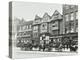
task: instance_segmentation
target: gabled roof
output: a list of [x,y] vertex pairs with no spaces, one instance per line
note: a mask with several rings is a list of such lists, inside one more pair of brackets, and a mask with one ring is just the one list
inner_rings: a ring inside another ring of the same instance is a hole
[[56,9],[52,16],[59,14],[61,15]]
[[50,19],[50,17],[47,12],[45,14],[44,12],[43,19],[45,17],[49,17]]
[[37,14],[35,17],[35,21],[37,19],[41,19]]
[[[62,17],[62,16],[56,9],[51,18],[51,19],[55,20],[56,19],[61,19]],[[54,17],[57,16],[56,18]]]

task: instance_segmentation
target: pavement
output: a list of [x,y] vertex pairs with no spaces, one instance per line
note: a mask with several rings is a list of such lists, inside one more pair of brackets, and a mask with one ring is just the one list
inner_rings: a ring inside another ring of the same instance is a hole
[[18,59],[21,58],[19,59],[28,58],[36,58],[45,57],[49,57],[62,56],[68,56],[79,55],[75,52],[48,52],[36,51],[21,51],[20,48],[14,48],[14,57]]

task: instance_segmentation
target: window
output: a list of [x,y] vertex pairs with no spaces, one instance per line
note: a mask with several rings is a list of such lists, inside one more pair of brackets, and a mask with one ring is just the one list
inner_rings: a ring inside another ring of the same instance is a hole
[[66,33],[69,33],[69,30],[67,30]]
[[74,28],[75,27],[71,26],[71,32],[74,32]]
[[41,21],[38,19],[36,19],[35,22],[38,23]]
[[23,30],[27,29],[26,28],[26,26],[23,26]]
[[69,17],[70,16],[66,15],[65,16],[66,21],[69,21]]
[[58,34],[58,30],[53,30],[52,33],[53,31],[53,35]]
[[76,12],[76,19],[78,19],[78,12]]
[[67,5],[66,4],[65,9],[69,9],[69,5]]
[[68,33],[69,33],[69,28],[65,28],[65,32]]
[[76,32],[78,32],[78,27],[76,27]]
[[29,26],[31,30],[31,25],[29,25]]
[[71,19],[69,20],[74,20],[74,13],[71,13]]
[[38,33],[34,33],[33,35],[34,37],[38,37]]
[[34,26],[33,30],[38,30],[38,26]]
[[78,32],[78,23],[76,23],[76,32]]
[[71,8],[74,8],[74,5],[71,5]]
[[53,24],[52,25],[51,29],[53,30],[57,30],[58,28],[58,21],[57,21]]
[[38,37],[38,33],[36,33],[36,37]]
[[42,30],[47,29],[47,23],[45,23],[41,25]]
[[76,32],[78,32],[78,27],[76,27]]
[[34,25],[33,30],[36,30]]
[[17,33],[17,36],[19,36],[19,33]]
[[49,40],[44,41],[47,43],[45,44],[49,44]]
[[55,27],[55,25],[51,26],[54,27]]
[[26,32],[24,32],[23,35],[26,35]]
[[28,30],[28,25],[26,27]]
[[20,30],[19,31],[23,30],[22,29],[22,26],[20,26]]

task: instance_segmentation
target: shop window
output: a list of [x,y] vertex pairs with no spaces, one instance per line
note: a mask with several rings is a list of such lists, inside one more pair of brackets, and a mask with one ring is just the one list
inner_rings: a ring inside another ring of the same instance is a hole
[[53,35],[58,34],[58,31],[56,30],[51,31],[53,32]]
[[44,41],[42,40],[40,40],[40,44],[44,44]]
[[21,40],[21,42],[24,42],[24,40]]
[[46,44],[49,44],[49,40],[46,40]]
[[69,33],[69,29],[67,28],[65,28],[65,32],[68,33]]
[[69,33],[69,30],[67,30],[66,33]]

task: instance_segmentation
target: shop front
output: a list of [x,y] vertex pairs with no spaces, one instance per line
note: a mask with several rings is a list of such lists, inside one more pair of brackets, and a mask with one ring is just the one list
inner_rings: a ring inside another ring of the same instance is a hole
[[67,33],[69,34],[64,34],[63,37],[62,44],[65,52],[66,51],[69,50],[67,51],[72,51],[77,52],[78,46],[78,33]]
[[43,33],[41,34],[40,35],[40,45],[39,50],[42,51],[49,51],[50,50],[49,45],[51,41],[49,38],[50,38],[50,34],[48,33]]
[[72,51],[77,52],[78,46],[78,33],[67,33],[69,34],[65,34],[55,35],[51,37],[50,38],[50,39],[52,43],[52,51],[66,51],[66,52],[70,51],[68,52]]
[[31,45],[32,41],[31,42],[31,37],[30,36],[28,37],[18,37],[17,40],[17,47],[20,47],[22,51],[23,50],[27,50],[27,51],[31,49]]
[[35,51],[35,50],[38,51],[39,49],[39,44],[40,42],[39,37],[34,37],[36,38],[32,38],[32,47],[33,45],[32,50]]
[[62,51],[62,36],[57,36],[59,35],[50,37],[51,43],[52,41],[52,46],[51,51]]

